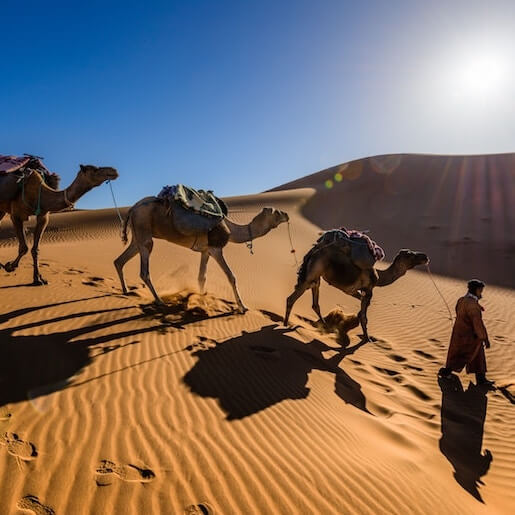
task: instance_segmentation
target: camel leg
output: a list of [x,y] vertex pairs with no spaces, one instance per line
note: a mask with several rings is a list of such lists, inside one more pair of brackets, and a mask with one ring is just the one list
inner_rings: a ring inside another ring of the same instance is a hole
[[233,289],[234,295],[236,299],[238,305],[238,309],[240,313],[245,313],[247,310],[241,299],[236,283],[235,277],[224,258],[221,248],[215,248],[211,247],[208,251],[210,256],[212,256],[219,265],[223,271],[226,275]]
[[[4,217],[6,213],[2,211],[0,211],[0,223],[1,221]],[[4,267],[3,266],[0,262],[0,269]]]
[[301,285],[297,284],[294,291],[287,299],[285,316],[283,322],[284,326],[288,325],[289,317],[294,304],[304,293],[309,287],[309,283],[304,281]]
[[201,294],[205,294],[205,286],[207,269],[207,265],[209,258],[209,252],[204,250],[201,254],[199,273],[198,278],[199,290]]
[[363,295],[361,299],[361,307],[360,311],[358,315],[363,332],[364,337],[366,340],[370,341],[367,328],[367,321],[368,323],[367,315],[367,311],[371,301],[372,297],[372,290],[365,290]]
[[123,293],[127,294],[128,292],[124,278],[123,272],[123,268],[127,262],[135,256],[138,252],[138,248],[133,237],[129,245],[118,258],[115,259],[114,264],[118,274],[120,281]]
[[325,324],[325,321],[321,313],[320,308],[319,301],[320,279],[318,279],[318,280],[312,287],[312,292],[313,302],[312,307],[315,312],[318,316],[320,321]]
[[25,236],[23,224],[23,220],[16,216],[11,216],[11,219],[16,232],[16,236],[18,240],[19,244],[18,255],[15,260],[9,262],[4,265],[4,267],[7,272],[11,272],[15,270],[18,266],[20,261],[24,255],[28,252],[28,245],[27,247]]
[[33,285],[43,285],[48,283],[41,275],[39,269],[38,259],[39,251],[39,243],[43,233],[48,224],[49,220],[49,213],[45,213],[37,216],[37,221],[34,236],[32,249],[31,251],[33,259]]
[[164,303],[160,298],[156,292],[154,288],[150,278],[149,267],[149,260],[150,256],[153,246],[153,241],[150,239],[144,243],[139,246],[140,259],[141,261],[140,276],[149,289],[153,295],[156,303],[163,305]]

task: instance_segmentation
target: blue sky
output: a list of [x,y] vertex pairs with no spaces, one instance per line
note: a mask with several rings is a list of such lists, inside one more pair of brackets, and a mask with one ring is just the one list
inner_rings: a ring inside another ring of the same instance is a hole
[[[342,162],[370,155],[399,152],[450,153],[466,154],[514,151],[515,117],[515,1],[376,2],[316,1],[277,1],[89,2],[33,2],[0,0],[2,36],[0,50],[3,73],[0,83],[0,154],[20,154],[28,152],[44,156],[47,167],[60,173],[65,186],[73,179],[80,163],[116,166],[121,176],[113,185],[120,204],[128,205],[147,195],[157,194],[163,184],[185,183],[194,187],[214,189],[221,196],[257,192]],[[106,186],[91,191],[77,206],[85,208],[109,207],[113,204]]]

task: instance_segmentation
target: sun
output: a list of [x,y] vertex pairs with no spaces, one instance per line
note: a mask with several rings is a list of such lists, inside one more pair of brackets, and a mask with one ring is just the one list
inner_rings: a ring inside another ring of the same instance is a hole
[[456,86],[459,93],[471,97],[485,97],[496,94],[502,86],[506,67],[501,56],[494,54],[476,54],[463,59],[462,62],[455,67],[455,74]]

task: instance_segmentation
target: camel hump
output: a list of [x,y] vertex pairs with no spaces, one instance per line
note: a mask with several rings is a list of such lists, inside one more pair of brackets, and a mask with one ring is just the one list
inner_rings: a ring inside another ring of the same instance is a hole
[[365,270],[373,268],[376,261],[384,259],[385,254],[382,248],[365,234],[359,231],[343,229],[335,229],[324,232],[316,242],[316,247],[320,248],[329,245],[342,249],[345,253],[349,254],[353,264],[361,269]]

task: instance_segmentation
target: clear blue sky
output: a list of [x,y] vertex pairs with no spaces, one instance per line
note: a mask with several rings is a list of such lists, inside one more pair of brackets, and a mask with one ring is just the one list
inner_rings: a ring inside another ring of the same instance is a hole
[[[45,156],[46,166],[62,174],[64,186],[73,179],[80,163],[117,166],[121,175],[113,185],[121,205],[129,205],[143,196],[156,194],[164,184],[181,183],[213,189],[221,196],[257,192],[342,162],[370,155],[395,152],[480,153],[515,151],[515,1],[354,1],[306,0],[122,2],[0,1],[1,54],[0,107],[0,154],[20,154],[28,152]],[[109,207],[112,203],[106,186],[91,191],[78,205],[84,208]]]

